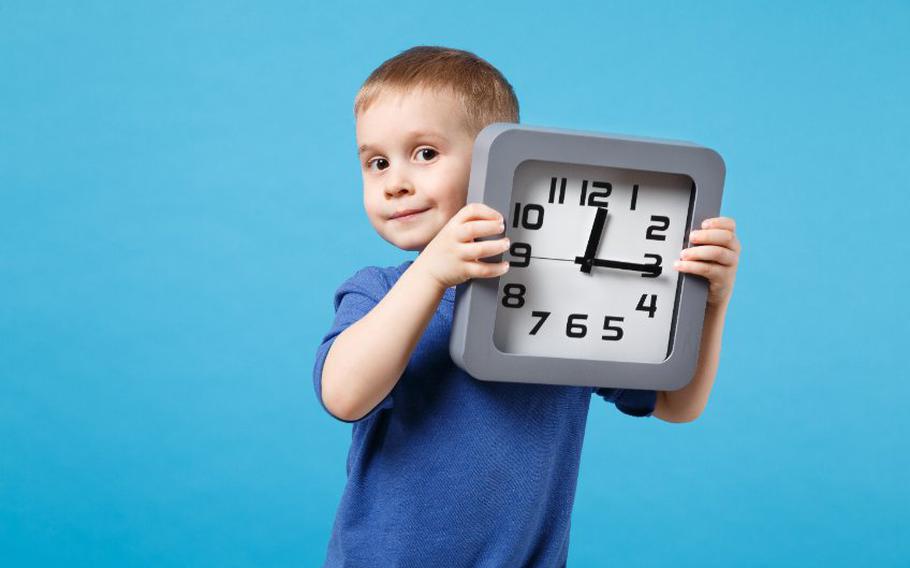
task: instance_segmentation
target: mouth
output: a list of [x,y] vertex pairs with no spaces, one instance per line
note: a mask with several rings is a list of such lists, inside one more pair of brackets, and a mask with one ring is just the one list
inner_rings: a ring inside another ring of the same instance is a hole
[[421,213],[427,211],[428,207],[424,209],[410,209],[397,212],[388,219],[392,220],[406,220],[415,217]]

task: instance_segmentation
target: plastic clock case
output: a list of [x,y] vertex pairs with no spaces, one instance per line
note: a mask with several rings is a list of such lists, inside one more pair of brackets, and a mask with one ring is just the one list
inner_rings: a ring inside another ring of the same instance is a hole
[[[697,360],[707,298],[707,281],[701,277],[680,272],[677,301],[671,332],[671,348],[667,359],[657,363],[599,360],[579,358],[540,356],[501,352],[494,344],[493,337],[500,277],[471,279],[457,286],[453,324],[449,347],[453,361],[477,380],[656,390],[679,390],[692,380]],[[484,203],[508,216],[515,173],[519,165],[528,160],[686,175],[694,182],[691,211],[684,234],[701,225],[703,220],[719,215],[725,172],[724,162],[716,151],[687,142],[663,140],[494,122],[483,129],[475,139],[467,201]],[[502,254],[486,260],[498,263]]]

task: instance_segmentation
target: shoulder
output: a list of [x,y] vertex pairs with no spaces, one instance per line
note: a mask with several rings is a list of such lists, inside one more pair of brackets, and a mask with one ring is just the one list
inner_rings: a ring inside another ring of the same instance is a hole
[[404,271],[411,265],[413,261],[408,260],[396,266],[367,266],[358,270],[346,280],[346,283],[351,283],[390,288],[399,278]]
[[378,301],[388,292],[412,261],[407,261],[397,266],[367,266],[356,271],[341,284],[335,292],[335,303],[336,309],[345,295],[351,293],[362,294]]

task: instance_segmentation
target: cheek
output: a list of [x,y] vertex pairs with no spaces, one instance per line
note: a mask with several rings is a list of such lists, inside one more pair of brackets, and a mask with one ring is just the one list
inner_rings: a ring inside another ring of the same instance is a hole
[[451,190],[452,200],[457,209],[462,208],[466,203],[468,188],[468,176],[463,176],[458,183],[453,186]]
[[452,203],[458,202],[463,205],[466,198],[469,179],[469,170],[462,167],[454,167],[446,174],[446,189]]
[[368,192],[365,192],[363,199],[364,208],[368,216],[372,220],[378,217],[381,211],[381,207],[376,197]]

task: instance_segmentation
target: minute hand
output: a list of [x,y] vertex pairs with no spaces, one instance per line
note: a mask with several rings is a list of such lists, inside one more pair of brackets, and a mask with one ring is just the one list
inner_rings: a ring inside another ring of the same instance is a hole
[[605,267],[649,273],[657,275],[661,273],[662,269],[659,264],[642,264],[611,260],[594,258],[589,260],[593,266]]

